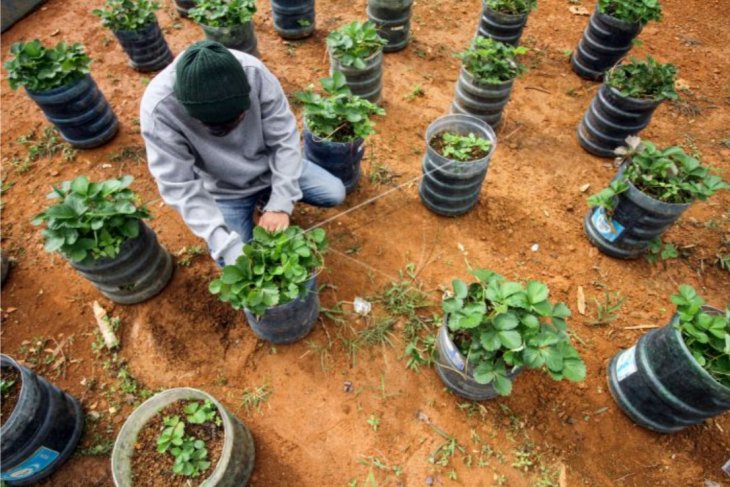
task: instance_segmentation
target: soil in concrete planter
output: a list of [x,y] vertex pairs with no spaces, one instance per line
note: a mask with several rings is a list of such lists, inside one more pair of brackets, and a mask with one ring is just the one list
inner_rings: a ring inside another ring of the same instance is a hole
[[18,400],[22,383],[19,371],[11,367],[2,367],[0,370],[0,378],[3,382],[3,384],[8,384],[5,388],[0,399],[0,426],[8,419],[14,410]]

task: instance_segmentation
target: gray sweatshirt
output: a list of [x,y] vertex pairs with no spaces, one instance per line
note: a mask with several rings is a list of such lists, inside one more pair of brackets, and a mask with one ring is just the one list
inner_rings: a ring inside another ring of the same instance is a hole
[[140,123],[145,142],[149,169],[156,181],[163,200],[177,210],[195,235],[205,239],[215,260],[222,256],[226,264],[233,263],[242,250],[242,241],[239,235],[227,228],[215,200],[240,198],[252,195],[271,187],[271,196],[264,210],[291,213],[294,203],[302,197],[298,182],[302,169],[299,134],[294,116],[279,82],[260,60],[246,54],[231,50],[242,65],[250,85],[250,107],[243,122],[231,133],[223,137],[211,136],[201,122],[189,116],[174,94],[175,68],[178,58],[155,77],[147,88],[142,99]]

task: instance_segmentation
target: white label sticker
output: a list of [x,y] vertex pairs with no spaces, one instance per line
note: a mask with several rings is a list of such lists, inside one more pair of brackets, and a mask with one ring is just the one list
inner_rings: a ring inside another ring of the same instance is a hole
[[624,379],[638,371],[635,356],[635,345],[621,353],[616,363],[616,372],[618,382],[625,380]]
[[591,218],[592,222],[599,234],[611,242],[615,241],[621,235],[625,228],[618,222],[610,218],[603,207],[598,207],[594,212]]

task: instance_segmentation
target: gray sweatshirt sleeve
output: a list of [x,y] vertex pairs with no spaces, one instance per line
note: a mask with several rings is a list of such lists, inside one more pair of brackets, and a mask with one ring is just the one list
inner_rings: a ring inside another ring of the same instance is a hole
[[195,160],[183,136],[154,114],[142,114],[142,135],[145,141],[149,170],[156,180],[161,196],[166,203],[180,213],[185,222],[195,235],[206,240],[214,260],[223,257],[226,264],[232,264],[242,251],[243,244],[240,236],[226,227],[222,214],[215,202],[193,170]]
[[303,169],[299,135],[295,117],[290,108],[285,94],[278,80],[263,66],[256,71],[261,76],[260,85],[260,98],[262,125],[265,145],[270,151],[269,164],[272,175],[271,177],[272,189],[270,198],[264,209],[266,211],[283,212],[291,214],[295,202],[299,200],[302,196],[298,181]]

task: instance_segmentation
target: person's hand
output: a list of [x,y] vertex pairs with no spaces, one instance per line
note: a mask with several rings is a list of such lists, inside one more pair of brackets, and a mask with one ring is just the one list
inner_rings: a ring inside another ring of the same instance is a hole
[[258,221],[258,225],[270,232],[281,230],[285,230],[289,225],[289,215],[284,212],[264,212]]

